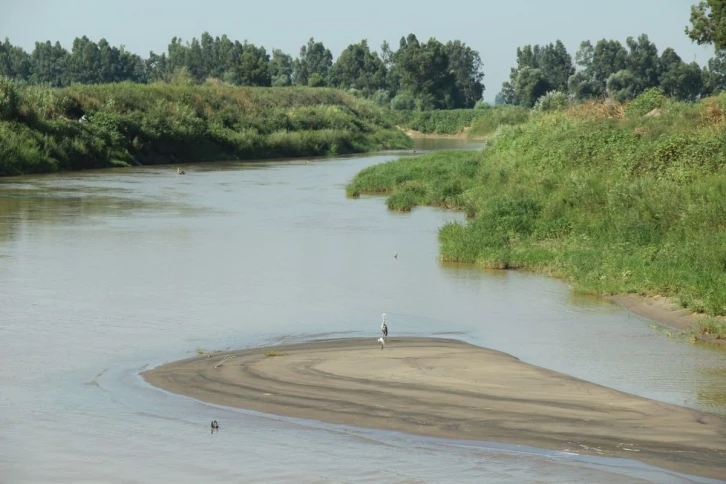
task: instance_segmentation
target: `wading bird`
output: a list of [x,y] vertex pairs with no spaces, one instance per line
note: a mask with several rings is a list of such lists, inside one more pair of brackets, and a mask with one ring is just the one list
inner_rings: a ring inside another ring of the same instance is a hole
[[212,431],[214,430],[218,430],[219,428],[219,426],[216,420],[212,421],[211,424]]
[[386,324],[385,322],[385,318],[386,314],[384,313],[382,313],[382,321],[381,330],[383,334],[383,335],[387,337],[388,333],[388,329]]
[[381,344],[381,349],[382,351],[385,345],[385,341],[383,337],[380,338],[379,337],[377,341]]

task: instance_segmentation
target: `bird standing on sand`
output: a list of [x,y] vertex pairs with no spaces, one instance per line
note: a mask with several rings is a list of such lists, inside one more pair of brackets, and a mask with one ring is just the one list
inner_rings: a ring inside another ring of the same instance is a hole
[[386,314],[384,313],[382,313],[382,321],[381,330],[383,334],[383,335],[387,337],[388,333],[388,329],[386,324],[385,322],[385,318]]
[[218,430],[219,428],[219,426],[216,420],[215,420],[211,422],[211,426],[212,430]]
[[385,341],[383,337],[380,338],[379,337],[377,341],[381,344],[381,349],[382,351],[385,345]]

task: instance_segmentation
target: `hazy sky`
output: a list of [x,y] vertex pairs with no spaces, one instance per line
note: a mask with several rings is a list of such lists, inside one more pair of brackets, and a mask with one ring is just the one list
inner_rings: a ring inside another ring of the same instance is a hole
[[485,99],[492,101],[515,62],[516,48],[526,44],[545,44],[561,39],[573,57],[581,40],[617,39],[624,43],[627,37],[647,33],[660,50],[672,46],[685,61],[697,60],[702,65],[712,56],[713,49],[694,45],[684,33],[693,0],[609,0],[604,2],[589,0],[468,0],[430,2],[401,0],[373,0],[354,2],[327,0],[270,0],[266,1],[214,0],[0,0],[0,38],[9,37],[11,42],[32,51],[35,40],[58,40],[69,50],[74,37],[85,35],[97,42],[103,36],[113,45],[125,45],[128,50],[146,57],[150,50],[160,53],[165,50],[171,38],[176,35],[186,41],[207,31],[213,36],[227,35],[233,40],[248,41],[268,48],[279,48],[295,56],[311,36],[325,44],[336,58],[347,45],[365,39],[376,51],[385,39],[396,49],[401,37],[413,32],[421,41],[433,37],[443,42],[460,39],[479,52],[484,64]]

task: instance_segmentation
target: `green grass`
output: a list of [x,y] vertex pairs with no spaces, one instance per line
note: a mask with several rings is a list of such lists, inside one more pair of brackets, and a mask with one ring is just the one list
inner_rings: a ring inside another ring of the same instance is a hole
[[273,357],[284,356],[287,354],[274,350],[267,350],[264,352],[264,356],[269,357]]
[[362,170],[348,185],[348,194],[375,193],[386,194],[389,208],[407,211],[418,205],[432,205],[464,210],[470,217],[466,223],[449,223],[439,230],[440,257],[444,260],[476,263],[491,268],[525,268],[566,279],[578,293],[605,295],[631,293],[667,296],[688,308],[714,316],[726,314],[726,95],[691,104],[666,101],[659,117],[642,116],[617,105],[590,103],[551,113],[534,113],[527,122],[498,128],[481,152],[443,152],[405,158]]
[[691,330],[691,334],[698,339],[709,339],[726,340],[726,322],[723,318],[703,317]]
[[[176,162],[328,155],[411,147],[411,141],[393,125],[381,109],[372,103],[333,89],[309,88],[244,88],[220,85],[187,86],[164,84],[141,85],[128,83],[97,85],[76,85],[62,89],[25,85],[0,77],[0,175],[9,175],[111,166],[122,166]],[[84,113],[91,120],[87,124],[76,121]]]
[[469,137],[485,137],[495,131],[499,126],[519,124],[528,120],[531,110],[514,106],[493,106],[480,109],[439,110],[431,111],[388,111],[387,116],[392,123],[402,128],[416,131],[427,134],[451,135],[460,134],[466,131]]

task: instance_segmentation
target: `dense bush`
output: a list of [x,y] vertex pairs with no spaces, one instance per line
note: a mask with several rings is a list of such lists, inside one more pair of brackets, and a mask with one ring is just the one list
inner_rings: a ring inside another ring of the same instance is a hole
[[129,164],[142,164],[229,159],[253,159],[283,156],[306,156],[358,152],[384,148],[404,148],[410,146],[410,140],[398,130],[375,104],[333,89],[319,88],[244,88],[213,84],[195,86],[184,83],[143,85],[127,83],[96,85],[76,85],[61,89],[25,85],[6,79],[0,79],[0,175],[8,175]]

